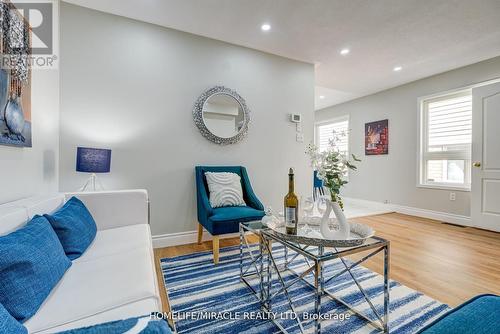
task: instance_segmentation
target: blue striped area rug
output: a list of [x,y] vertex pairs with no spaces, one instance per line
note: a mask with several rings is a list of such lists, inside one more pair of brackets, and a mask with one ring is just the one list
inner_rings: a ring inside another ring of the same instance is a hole
[[[171,258],[161,258],[161,266],[172,310],[178,317],[176,324],[178,333],[280,333],[279,328],[270,321],[263,318],[264,314],[259,312],[260,305],[256,298],[239,279],[239,246],[221,248],[219,265],[214,266],[212,252],[202,252]],[[430,298],[395,281],[390,280],[390,318],[389,327],[390,333],[414,333],[437,317],[449,310],[448,306]],[[322,300],[321,313],[330,315],[330,319],[322,321],[322,333],[380,333],[377,329],[361,318],[349,312],[345,306],[325,296]],[[375,315],[349,275],[346,273],[327,283],[326,289],[363,312],[371,319],[375,319]],[[372,300],[379,314],[383,314],[383,277],[359,265],[352,272]],[[308,285],[300,281],[290,288],[289,292],[297,312],[301,317],[313,315],[314,305],[313,291]],[[289,333],[300,333],[297,322],[290,318],[289,308],[284,294],[280,294],[272,305],[272,310],[280,316],[279,322]],[[325,279],[344,268],[339,260],[330,261],[324,268]],[[290,267],[300,273],[307,268],[305,261],[296,259]],[[279,263],[284,260],[282,246],[274,245],[273,254]],[[313,332],[314,322],[309,318],[303,322],[306,332]],[[287,271],[282,271],[285,282],[289,282],[296,277]],[[253,278],[249,283],[258,290],[258,280]],[[275,284],[272,289],[276,292],[280,287],[275,275]],[[305,277],[310,283],[314,282],[311,274]],[[248,265],[250,261],[248,255],[243,264]]]

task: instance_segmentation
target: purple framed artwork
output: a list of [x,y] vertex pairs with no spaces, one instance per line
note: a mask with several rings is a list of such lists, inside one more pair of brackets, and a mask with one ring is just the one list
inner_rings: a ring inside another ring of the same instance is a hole
[[365,155],[379,155],[388,154],[389,144],[389,134],[388,119],[378,121],[365,124]]

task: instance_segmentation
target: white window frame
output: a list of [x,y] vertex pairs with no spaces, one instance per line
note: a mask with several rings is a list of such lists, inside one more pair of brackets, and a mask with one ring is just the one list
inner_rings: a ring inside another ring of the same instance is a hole
[[[425,152],[427,147],[427,130],[428,132],[427,121],[428,117],[427,108],[429,103],[452,98],[472,93],[471,88],[467,88],[443,93],[419,98],[418,103],[419,110],[418,117],[418,155],[417,159],[418,163],[417,187],[435,189],[463,191],[470,192],[471,188],[471,164],[466,162],[471,160],[471,150],[464,152]],[[426,165],[428,160],[465,160],[464,173],[464,183],[434,182],[427,181],[427,170]]]
[[[349,131],[350,123],[350,119],[349,115],[344,115],[338,117],[330,118],[326,120],[317,122],[315,122],[314,131],[314,141],[315,145],[319,147],[319,134],[318,127],[320,126],[329,124],[342,122],[347,121],[348,125],[348,129]],[[346,154],[347,158],[350,157],[350,133],[348,130],[347,135],[347,152]]]

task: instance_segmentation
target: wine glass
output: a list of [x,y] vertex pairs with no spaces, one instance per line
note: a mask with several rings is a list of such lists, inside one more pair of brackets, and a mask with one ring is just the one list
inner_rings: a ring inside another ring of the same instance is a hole
[[311,196],[303,199],[302,208],[303,208],[304,216],[305,219],[310,218],[312,215],[314,207],[314,201]]
[[326,200],[326,198],[322,196],[319,196],[316,201],[317,210],[322,217],[326,211],[327,207]]

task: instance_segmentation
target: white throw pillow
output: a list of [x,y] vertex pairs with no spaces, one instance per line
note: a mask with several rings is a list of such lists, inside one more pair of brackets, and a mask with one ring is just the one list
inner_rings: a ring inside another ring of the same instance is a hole
[[213,208],[229,206],[244,206],[247,204],[244,202],[240,176],[238,174],[226,172],[205,172],[205,174],[209,190],[209,196],[210,204]]

